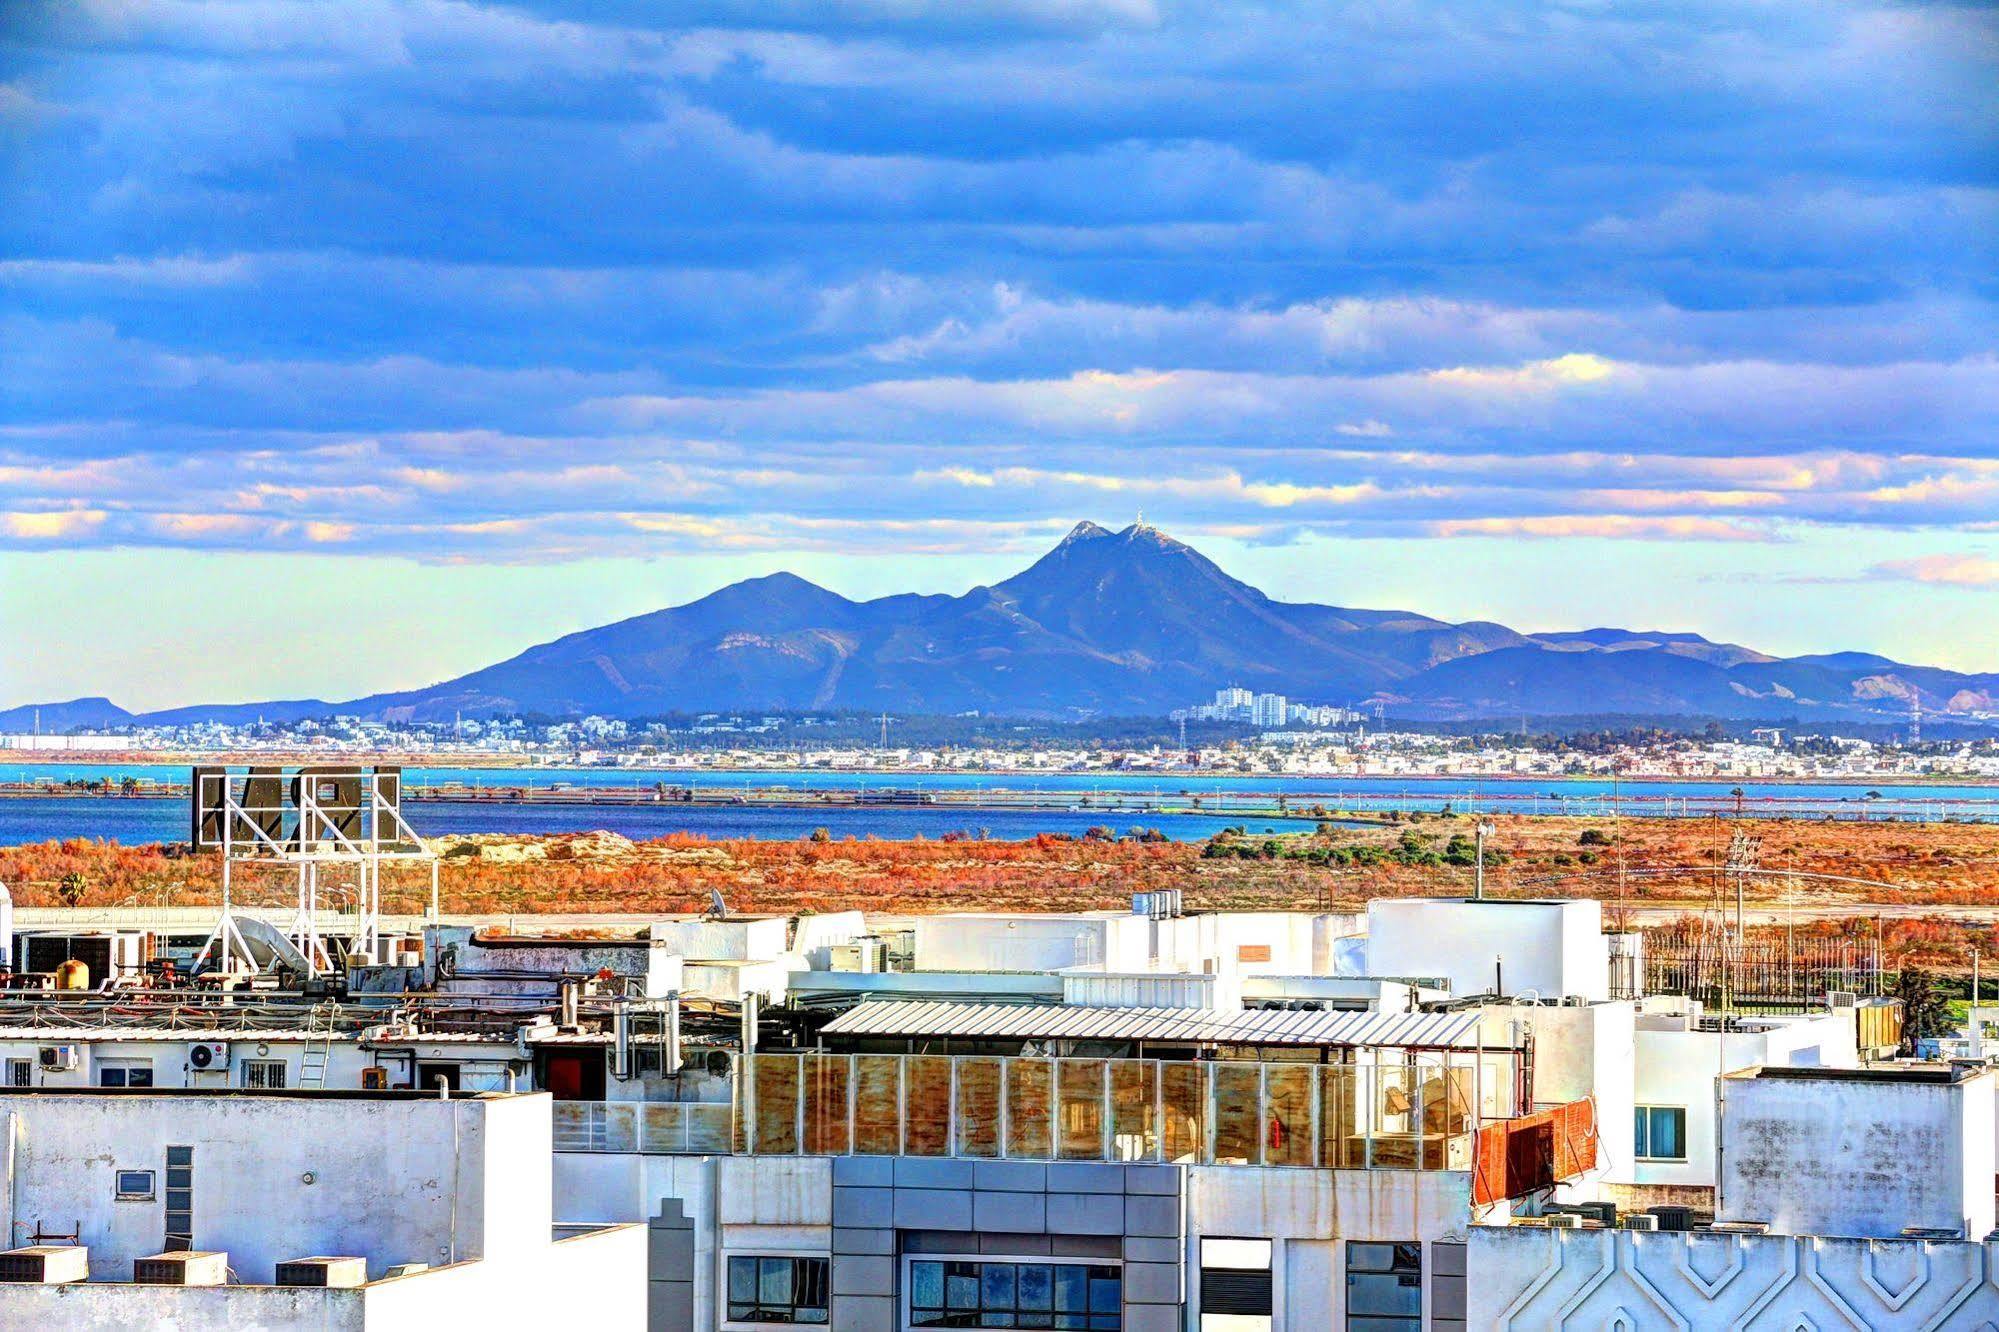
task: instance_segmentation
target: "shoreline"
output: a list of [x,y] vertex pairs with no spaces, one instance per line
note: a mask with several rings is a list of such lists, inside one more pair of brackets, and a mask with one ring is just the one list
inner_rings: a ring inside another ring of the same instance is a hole
[[1865,788],[1881,785],[1982,787],[1999,791],[1999,778],[1973,776],[1880,774],[1869,776],[1752,776],[1621,773],[1615,777],[1593,774],[1454,773],[1450,774],[1264,773],[1206,769],[1110,770],[1085,768],[995,769],[953,766],[908,767],[826,767],[810,766],[703,768],[609,765],[511,760],[500,756],[433,761],[395,753],[339,754],[288,751],[257,753],[236,751],[196,754],[179,751],[133,751],[80,758],[46,750],[0,751],[0,767],[116,768],[120,766],[275,765],[359,766],[394,763],[413,773],[446,769],[503,773],[578,772],[631,774],[635,779],[814,775],[867,778],[951,776],[1001,781],[1088,777],[1111,782],[1126,780],[1216,782],[1256,781],[1393,783],[1443,786],[1466,781],[1566,785],[1632,783],[1687,785],[1728,783],[1746,788],[1807,785]]

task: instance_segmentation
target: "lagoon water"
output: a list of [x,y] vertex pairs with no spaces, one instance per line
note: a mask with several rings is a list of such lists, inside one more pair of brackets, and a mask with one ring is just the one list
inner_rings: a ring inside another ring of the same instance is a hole
[[[647,771],[605,768],[470,769],[410,767],[405,779],[409,788],[454,783],[490,788],[665,785],[716,790],[749,788],[915,790],[1005,790],[1074,797],[1079,807],[1094,795],[1189,792],[1214,805],[1216,797],[1267,795],[1306,798],[1334,810],[1501,809],[1525,813],[1607,813],[1612,786],[1608,780],[1306,777],[1206,777],[1184,774],[1033,774]],[[413,804],[410,816],[423,831],[541,833],[606,829],[636,838],[683,832],[718,838],[800,839],[821,826],[837,837],[873,835],[887,840],[983,830],[995,838],[1020,839],[1044,832],[1078,834],[1093,826],[1154,827],[1175,840],[1199,840],[1231,825],[1246,824],[1254,830],[1306,826],[1257,814],[1116,812],[1090,808],[1018,809],[906,806],[766,808],[722,805],[538,805],[439,800]],[[1746,811],[1850,818],[1999,818],[1999,786],[1774,782],[1744,786]],[[174,840],[186,835],[186,807],[183,798],[25,795],[0,798],[0,845],[73,837],[103,838],[129,844]],[[1736,783],[1724,781],[1624,781],[1617,788],[1621,807],[1629,814],[1700,814],[1734,809]],[[138,779],[141,783],[187,781],[184,764],[0,764],[0,781],[21,783]]]

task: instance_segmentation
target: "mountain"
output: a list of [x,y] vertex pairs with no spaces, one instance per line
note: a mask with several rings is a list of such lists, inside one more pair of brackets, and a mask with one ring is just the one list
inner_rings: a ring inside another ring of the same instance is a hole
[[129,723],[134,715],[103,697],[86,697],[66,701],[25,705],[0,711],[0,732],[31,733],[38,729],[44,734],[57,734],[78,729],[115,727]]
[[[1458,718],[1606,714],[1882,719],[1906,716],[1913,700],[1930,713],[1999,712],[1999,677],[1904,665],[1869,653],[1837,653],[1786,659],[1686,632],[1611,628],[1527,634],[1487,621],[1452,623],[1413,613],[1279,601],[1228,574],[1195,549],[1141,524],[1115,532],[1085,521],[1033,565],[1004,581],[956,596],[903,594],[856,602],[786,572],[744,581],[683,604],[559,638],[445,683],[331,704],[313,700],[184,708],[132,721],[287,720],[336,712],[398,721],[513,714],[643,716],[675,711],[881,709],[904,714],[988,713],[1056,717],[1163,714],[1231,684],[1323,703],[1381,702],[1398,717]],[[45,705],[44,729],[117,724],[130,716],[101,699],[60,706],[110,708],[103,721],[50,722]]]

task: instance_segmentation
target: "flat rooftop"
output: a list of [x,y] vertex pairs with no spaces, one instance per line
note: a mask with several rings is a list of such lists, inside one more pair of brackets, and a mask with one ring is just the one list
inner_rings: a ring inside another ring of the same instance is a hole
[[1739,1080],[1937,1085],[1954,1085],[1991,1072],[1990,1065],[1966,1064],[1913,1064],[1906,1066],[1878,1066],[1845,1069],[1822,1067],[1768,1066],[1729,1073],[1724,1077]]

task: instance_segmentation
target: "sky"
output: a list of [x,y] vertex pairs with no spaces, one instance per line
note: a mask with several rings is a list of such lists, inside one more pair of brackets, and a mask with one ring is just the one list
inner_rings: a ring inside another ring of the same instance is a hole
[[435,0],[23,0],[0,11],[0,706],[104,693],[132,708],[248,698],[348,697],[447,678],[568,630],[690,599],[734,579],[786,567],[851,596],[966,589],[1020,569],[1078,520],[1158,525],[1276,596],[1550,627],[1692,628],[1777,653],[1856,649],[1967,669],[1999,669],[1999,13],[1984,5],[1910,2],[1178,4],[1175,0],[795,0],[474,4]]

